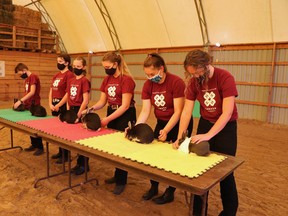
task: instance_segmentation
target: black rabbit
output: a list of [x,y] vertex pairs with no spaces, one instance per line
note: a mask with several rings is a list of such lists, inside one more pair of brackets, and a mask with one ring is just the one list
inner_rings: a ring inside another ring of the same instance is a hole
[[154,133],[152,129],[148,124],[144,123],[141,123],[134,126],[135,125],[133,125],[128,128],[126,132],[126,139],[127,137],[130,141],[134,141],[140,143],[147,144],[151,143],[154,139]]
[[74,124],[75,123],[77,118],[78,118],[77,114],[72,110],[67,110],[67,111],[60,113],[61,114],[57,117],[59,117],[60,121],[65,122],[70,124]]
[[199,156],[208,156],[210,153],[210,146],[209,142],[205,141],[203,141],[197,144],[195,144],[190,141],[192,139],[187,137],[187,133],[184,133],[184,131],[180,140],[179,138],[179,145],[180,145],[187,139],[189,139],[189,153],[194,153]]
[[39,105],[35,105],[35,103],[33,100],[32,103],[30,107],[30,111],[32,116],[40,117],[44,117],[48,115],[47,114],[46,110],[43,106]]
[[14,103],[12,109],[16,111],[24,111],[25,109],[25,107],[23,103],[22,103],[16,108],[14,108],[14,104],[19,100],[15,98],[14,99]]
[[101,129],[101,121],[99,115],[95,113],[89,113],[85,114],[81,119],[83,124],[83,127],[87,129],[97,131],[100,127]]

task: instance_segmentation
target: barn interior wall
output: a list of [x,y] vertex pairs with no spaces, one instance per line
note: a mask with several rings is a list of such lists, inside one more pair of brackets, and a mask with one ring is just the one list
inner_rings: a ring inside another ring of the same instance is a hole
[[[236,99],[239,114],[239,118],[256,120],[278,124],[288,124],[288,47],[288,43],[282,43],[277,45],[273,44],[262,44],[230,45],[219,47],[210,47],[209,49],[213,59],[214,66],[223,68],[231,72],[235,79],[239,95]],[[153,49],[149,49],[122,51],[121,52],[128,66],[134,77],[136,83],[135,96],[135,100],[138,105],[141,105],[141,89],[146,79],[143,69],[143,62],[149,52],[158,52],[165,60],[169,71],[176,74],[184,79],[184,73],[183,62],[185,57],[189,50],[195,49],[197,47],[179,47],[181,48]],[[99,89],[105,73],[101,65],[101,59],[104,53],[100,52],[91,54],[91,60],[90,64],[92,88],[92,94],[91,99],[96,101],[99,97]]]

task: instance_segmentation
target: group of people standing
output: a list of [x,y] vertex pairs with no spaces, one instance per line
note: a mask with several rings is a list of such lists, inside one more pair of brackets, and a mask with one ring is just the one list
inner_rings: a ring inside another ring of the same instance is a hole
[[[102,82],[100,89],[101,93],[99,99],[92,107],[88,108],[91,85],[86,76],[86,62],[84,58],[78,57],[73,61],[73,66],[70,65],[71,60],[69,55],[62,54],[57,57],[57,65],[59,72],[53,77],[49,95],[49,105],[52,115],[56,116],[67,110],[74,110],[78,117],[77,121],[81,121],[81,116],[88,111],[102,109],[107,103],[107,116],[101,119],[101,126],[122,131],[128,127],[128,122],[145,123],[148,119],[153,108],[157,123],[154,130],[154,138],[167,143],[172,143],[172,147],[176,149],[179,147],[179,140],[184,132],[190,137],[192,133],[193,125],[192,111],[196,100],[199,100],[201,117],[197,129],[197,135],[192,136],[191,141],[197,143],[208,140],[212,151],[235,156],[237,145],[237,111],[234,98],[238,95],[234,78],[228,71],[212,66],[211,57],[208,53],[201,50],[193,50],[187,54],[184,64],[184,68],[189,76],[187,86],[180,77],[169,72],[163,58],[157,53],[148,54],[143,65],[144,71],[147,78],[142,89],[142,109],[137,119],[134,98],[135,82],[122,56],[114,52],[107,52],[102,59],[102,65],[107,75]],[[220,187],[223,209],[219,215],[236,215],[238,204],[238,198],[235,180],[232,173],[220,182]],[[151,179],[151,187],[143,196],[143,200],[151,200],[157,204],[165,204],[173,201],[175,188],[170,185],[161,196],[157,196],[159,183]],[[113,193],[119,195],[126,189],[128,172],[115,167],[114,175],[104,181],[108,184],[116,184]],[[31,81],[32,73],[28,70],[27,66],[23,68],[18,65],[15,70],[25,81],[32,90],[37,88],[37,82]],[[79,155],[77,160],[77,164],[72,170],[77,176],[85,172],[85,163],[89,166],[88,162],[89,158]],[[60,148],[58,153],[52,156],[58,164],[68,160],[68,151]],[[34,91],[34,96],[28,97],[30,89],[26,87],[26,95],[13,105],[17,107],[22,103],[29,105],[29,101],[41,91]],[[202,207],[202,199],[196,196],[194,203],[194,215],[200,215]],[[31,150],[38,148],[31,142]]]

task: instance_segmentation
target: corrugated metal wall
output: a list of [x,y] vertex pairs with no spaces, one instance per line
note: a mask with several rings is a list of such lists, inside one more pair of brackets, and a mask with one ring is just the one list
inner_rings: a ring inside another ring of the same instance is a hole
[[[275,62],[273,59],[273,46],[272,45],[258,48],[254,46],[248,46],[244,49],[227,49],[227,47],[221,48],[214,48],[209,51],[213,57],[214,66],[226,69],[233,74],[235,78],[239,95],[236,100],[239,113],[239,118],[258,120],[271,123],[288,125],[288,48],[276,48],[275,53]],[[124,58],[129,68],[135,79],[136,85],[136,90],[135,99],[137,104],[141,104],[141,92],[145,77],[142,64],[147,55],[151,50],[143,50],[134,52],[130,50],[129,52],[122,51]],[[178,50],[164,51],[157,49],[155,51],[159,52],[165,60],[169,71],[184,78],[184,73],[183,62],[188,51],[187,48],[179,48]],[[91,56],[91,79],[93,91],[91,99],[95,101],[99,99],[99,88],[105,74],[101,62],[102,55],[97,54]]]

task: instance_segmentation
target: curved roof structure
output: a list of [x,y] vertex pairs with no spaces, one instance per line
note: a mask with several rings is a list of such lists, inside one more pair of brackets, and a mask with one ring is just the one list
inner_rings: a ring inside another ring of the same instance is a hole
[[13,4],[20,5],[35,9],[35,5],[40,4],[45,10],[55,25],[68,53],[81,53],[91,51],[93,52],[120,49],[136,49],[158,47],[172,47],[202,45],[206,43],[214,44],[218,43],[223,44],[255,43],[288,41],[288,29],[285,22],[288,18],[286,11],[288,4],[288,0],[236,0],[232,1],[228,0],[207,0],[203,1],[199,0],[13,0]]

